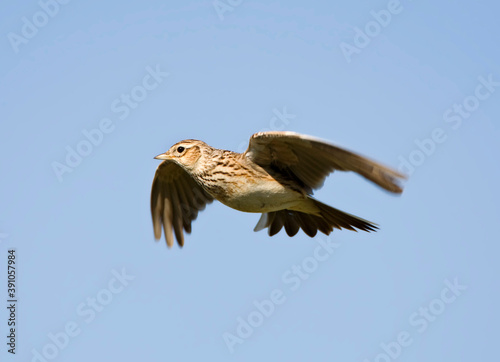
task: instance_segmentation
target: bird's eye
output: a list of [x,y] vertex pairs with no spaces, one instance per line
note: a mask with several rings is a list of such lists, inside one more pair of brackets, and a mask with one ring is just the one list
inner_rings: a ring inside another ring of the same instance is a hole
[[177,148],[177,152],[180,153],[181,153],[186,149],[184,147],[180,146]]

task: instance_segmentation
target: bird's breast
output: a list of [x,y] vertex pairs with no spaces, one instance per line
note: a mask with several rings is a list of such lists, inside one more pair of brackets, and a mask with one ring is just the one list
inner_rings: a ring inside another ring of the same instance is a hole
[[227,206],[240,211],[261,213],[266,212],[270,212],[290,208],[304,198],[302,194],[278,182],[270,177],[258,179],[236,178],[229,181],[219,183],[218,185],[211,190],[207,190],[216,199]]

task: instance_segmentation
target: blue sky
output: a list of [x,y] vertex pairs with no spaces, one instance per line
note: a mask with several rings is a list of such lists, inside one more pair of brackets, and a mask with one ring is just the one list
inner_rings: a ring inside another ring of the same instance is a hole
[[[16,355],[9,354],[6,337],[2,342],[2,361],[177,360],[256,361],[452,361],[494,360],[497,354],[498,294],[498,237],[494,231],[500,217],[498,185],[500,70],[498,5],[489,0],[468,3],[397,0],[337,4],[325,1],[146,1],[141,3],[60,1],[43,0],[1,5],[0,162],[2,170],[0,196],[0,280],[7,280],[8,250],[16,249]],[[291,239],[283,232],[270,239],[265,232],[252,232],[260,215],[240,213],[215,202],[199,215],[183,249],[154,241],[149,208],[150,187],[158,161],[152,158],[183,138],[201,139],[215,147],[242,151],[253,132],[284,129],[324,138],[411,174],[401,197],[393,196],[354,174],[335,173],[315,197],[331,205],[380,224],[378,233],[338,231],[311,239],[301,232]],[[9,335],[7,308],[0,313],[0,336]],[[3,282],[0,294],[7,305],[7,282]]]

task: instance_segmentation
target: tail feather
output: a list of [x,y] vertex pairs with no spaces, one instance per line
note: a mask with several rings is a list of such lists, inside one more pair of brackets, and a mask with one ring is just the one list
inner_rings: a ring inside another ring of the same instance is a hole
[[357,229],[368,232],[375,231],[378,229],[377,225],[369,221],[356,216],[331,207],[316,200],[311,199],[320,210],[321,216],[330,224],[334,227],[340,229],[345,228],[354,231]]
[[328,236],[334,229],[348,229],[353,231],[362,230],[367,232],[376,231],[378,228],[376,224],[366,220],[334,208],[320,202],[314,199],[310,198],[319,211],[319,215],[311,214],[293,210],[283,210],[267,213],[263,213],[254,230],[257,231],[267,228],[270,236],[277,234],[284,226],[286,233],[290,236],[295,236],[300,228],[309,236],[314,237],[318,230]]
[[284,226],[287,234],[291,237],[292,237],[297,234],[300,229],[300,225],[298,221],[298,217],[297,217],[293,214],[289,214],[289,217],[285,217],[285,221]]
[[274,216],[274,217],[269,227],[269,235],[273,236],[274,235],[280,231],[284,225],[285,219],[285,218],[284,214],[278,213],[272,216]]

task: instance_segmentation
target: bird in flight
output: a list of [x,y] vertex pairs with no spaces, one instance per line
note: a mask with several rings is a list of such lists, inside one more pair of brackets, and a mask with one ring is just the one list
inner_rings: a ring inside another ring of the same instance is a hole
[[407,176],[369,159],[314,137],[291,132],[280,132],[273,131],[256,133],[250,139],[248,148],[243,154],[214,148],[201,141],[189,139],[176,143],[166,152],[155,157],[163,161],[158,167],[152,184],[151,209],[155,239],[160,240],[163,228],[168,248],[174,244],[174,236],[181,248],[184,243],[184,231],[191,234],[191,224],[201,210],[215,199],[227,206],[243,212],[263,213],[254,230],[258,231],[267,228],[271,237],[284,227],[287,234],[293,237],[301,228],[309,237],[314,237],[318,230],[327,235],[335,228],[353,230],[374,231],[378,228],[374,223],[331,207],[311,197],[313,190],[322,187],[326,177],[335,170],[355,172],[388,191],[399,194],[403,191],[398,182]]

